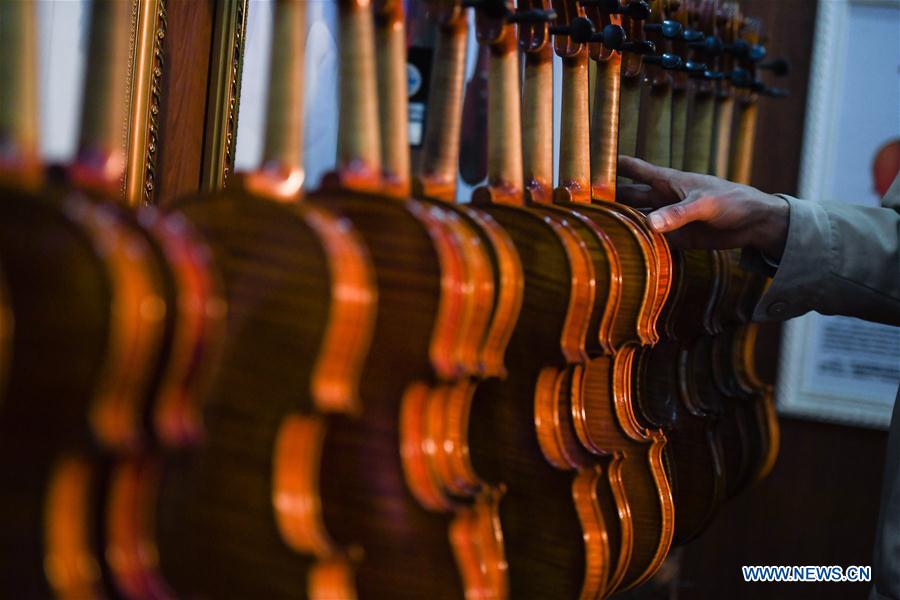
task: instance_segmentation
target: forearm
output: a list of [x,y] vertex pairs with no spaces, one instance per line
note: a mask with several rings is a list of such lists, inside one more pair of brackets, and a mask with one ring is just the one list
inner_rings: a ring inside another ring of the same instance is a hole
[[813,310],[825,314],[840,314],[900,325],[900,213],[893,209],[867,207],[837,203],[820,203],[783,196],[789,204],[788,230],[783,254],[776,274],[770,286],[755,309],[754,318],[762,320],[791,318]]

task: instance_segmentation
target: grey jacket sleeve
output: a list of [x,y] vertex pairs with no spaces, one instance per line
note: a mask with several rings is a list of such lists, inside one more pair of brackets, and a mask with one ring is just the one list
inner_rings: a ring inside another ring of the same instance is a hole
[[[870,207],[837,203],[815,202],[781,195],[790,205],[789,229],[784,253],[771,284],[755,308],[754,320],[791,319],[812,310],[825,314],[853,316],[900,326],[900,210],[890,207]],[[889,193],[900,190],[899,178]]]

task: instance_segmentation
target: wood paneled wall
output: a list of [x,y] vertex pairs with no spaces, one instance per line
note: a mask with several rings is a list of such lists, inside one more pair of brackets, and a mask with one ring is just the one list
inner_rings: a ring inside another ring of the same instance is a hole
[[204,134],[213,27],[216,0],[167,0],[168,26],[166,34],[163,80],[164,95],[161,104],[161,126],[157,202],[163,206],[178,198],[199,190],[203,160]]

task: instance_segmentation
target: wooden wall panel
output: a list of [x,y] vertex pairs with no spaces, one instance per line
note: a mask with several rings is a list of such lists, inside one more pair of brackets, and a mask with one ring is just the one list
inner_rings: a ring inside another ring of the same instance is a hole
[[162,119],[160,145],[159,170],[156,199],[159,204],[164,205],[181,196],[195,192],[200,188],[210,57],[215,6],[215,0],[167,0],[168,21],[161,115]]
[[726,504],[710,529],[684,549],[677,591],[677,600],[704,599],[818,599],[865,598],[869,585],[840,583],[804,584],[785,583],[775,584],[743,583],[741,565],[870,565],[887,435],[883,432],[791,419],[782,419],[782,449],[776,466],[768,479]]

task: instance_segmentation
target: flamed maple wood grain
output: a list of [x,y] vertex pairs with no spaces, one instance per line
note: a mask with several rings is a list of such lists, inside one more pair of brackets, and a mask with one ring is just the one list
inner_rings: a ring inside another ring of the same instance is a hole
[[338,417],[331,421],[323,443],[320,487],[325,528],[339,546],[359,545],[365,555],[355,571],[359,597],[460,597],[463,593],[448,539],[449,516],[426,511],[407,490],[399,449],[399,414],[404,391],[415,382],[433,383],[437,380],[430,349],[442,291],[441,275],[445,272],[428,231],[405,202],[356,194],[323,192],[308,199],[350,218],[372,256],[379,302],[371,347],[361,377],[360,397],[363,410],[358,419]]
[[538,213],[506,206],[486,205],[479,207],[491,214],[509,233],[521,257],[525,278],[522,310],[506,354],[507,364],[514,366],[505,381],[490,380],[478,387],[469,425],[469,443],[474,469],[489,483],[506,485],[507,492],[500,502],[499,513],[509,567],[510,597],[576,597],[581,593],[585,575],[585,552],[581,526],[572,497],[572,473],[552,468],[543,456],[535,434],[533,395],[540,371],[546,364],[565,364],[566,358],[560,351],[560,332],[564,329],[571,290],[571,268],[565,251],[553,230]]
[[[553,41],[554,50],[562,59],[562,81],[559,182],[553,196],[555,207],[574,228],[590,252],[597,282],[586,348],[589,356],[612,354],[625,339],[641,339],[641,333],[650,318],[649,303],[643,303],[642,284],[647,290],[645,270],[636,267],[646,258],[653,261],[648,242],[638,228],[615,212],[591,204],[591,128],[584,126],[589,120],[588,46],[558,34]],[[633,532],[626,492],[620,478],[620,468],[609,458],[586,453],[574,425],[572,407],[583,403],[583,390],[573,378],[573,367],[568,367],[559,377],[559,407],[556,412],[542,415],[541,420],[553,420],[561,430],[548,453],[546,434],[540,429],[542,448],[556,466],[577,469],[576,482],[580,482],[593,470],[592,487],[593,509],[599,517],[596,527],[605,543],[600,549],[602,554],[589,559],[589,564],[603,563],[587,575],[600,581],[602,595],[612,590],[621,582],[630,556]],[[565,24],[585,12],[575,2],[553,2],[560,24]],[[549,102],[541,117],[548,124],[554,120]],[[546,69],[548,80],[552,72],[549,64],[530,62],[529,67]],[[636,268],[625,275],[621,264],[627,260]],[[548,9],[549,2],[531,2],[533,8]],[[540,104],[526,88],[525,102]],[[546,164],[552,165],[552,153],[545,156]],[[626,243],[616,244],[616,237],[627,238]],[[645,250],[647,255],[634,257]],[[607,234],[611,227],[616,234]],[[535,37],[530,46],[540,39]]]
[[635,533],[630,560],[619,589],[627,589],[644,581],[656,571],[668,551],[672,536],[674,513],[672,497],[663,462],[663,450],[668,440],[659,428],[644,428],[638,422],[633,407],[637,402],[632,385],[633,354],[638,346],[629,344],[619,351],[616,357],[599,357],[590,360],[579,375],[584,389],[584,405],[573,410],[583,429],[582,437],[587,436],[594,451],[621,459],[621,478],[627,496],[633,528]]
[[[601,204],[591,205],[564,203],[566,207],[592,220],[608,237],[618,260],[618,277],[621,284],[619,302],[610,333],[611,348],[616,349],[629,340],[639,340],[646,344],[651,338],[650,329],[652,304],[650,297],[653,287],[650,283],[647,264],[654,261],[650,242],[639,228],[616,211],[608,209]],[[614,271],[611,276],[617,276]]]
[[[585,345],[585,351],[590,354],[608,354],[614,352],[616,346],[612,335],[616,324],[615,317],[621,304],[620,282],[622,278],[619,255],[605,229],[601,228],[592,218],[592,210],[580,210],[581,206],[561,203],[557,206],[536,206],[535,210],[564,219],[578,235],[590,254],[596,282],[594,300],[590,315]],[[634,307],[626,305],[626,310]]]
[[[266,595],[305,595],[306,581],[302,574],[309,561],[289,550],[280,537],[272,505],[272,466],[274,442],[282,416],[292,410],[309,412],[314,408],[312,368],[326,328],[332,300],[331,276],[322,242],[303,217],[305,210],[233,191],[209,198],[189,199],[178,204],[179,211],[207,238],[221,273],[229,310],[221,366],[212,387],[206,417],[206,443],[202,451],[182,458],[167,469],[160,485],[157,536],[162,572],[180,594],[230,598]],[[219,533],[225,528],[231,533],[223,538]]]

